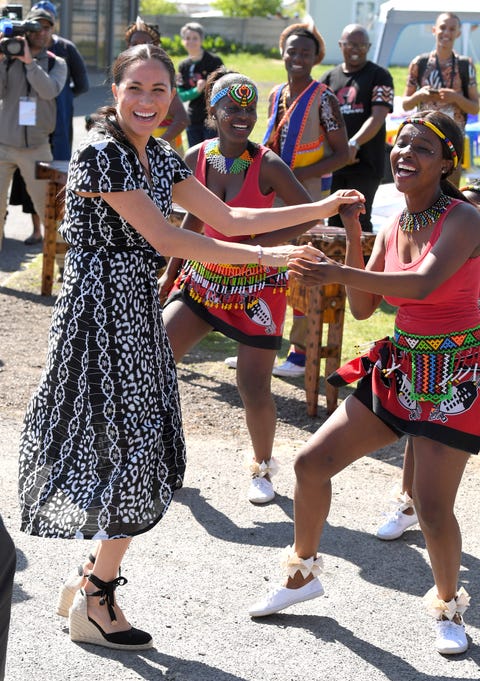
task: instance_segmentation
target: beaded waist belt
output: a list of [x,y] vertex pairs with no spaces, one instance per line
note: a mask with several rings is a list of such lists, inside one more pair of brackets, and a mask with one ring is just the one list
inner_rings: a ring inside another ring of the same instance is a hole
[[[438,403],[451,397],[453,384],[458,377],[455,373],[455,361],[458,353],[462,353],[462,357],[470,367],[468,373],[472,371],[476,374],[478,370],[477,363],[479,358],[480,344],[480,326],[460,332],[454,332],[450,334],[432,335],[426,336],[406,333],[395,327],[393,341],[395,347],[410,354],[412,362],[412,388],[411,397],[417,400]],[[475,348],[476,352],[465,355],[464,351]],[[464,369],[459,369],[465,374]]]
[[235,265],[202,263],[195,261],[188,261],[184,266],[178,280],[178,285],[183,288],[188,285],[188,294],[195,300],[207,306],[217,306],[227,309],[234,307],[243,307],[250,298],[258,296],[259,292],[267,285],[273,287],[273,292],[286,293],[287,285],[287,268],[273,268],[256,265]]

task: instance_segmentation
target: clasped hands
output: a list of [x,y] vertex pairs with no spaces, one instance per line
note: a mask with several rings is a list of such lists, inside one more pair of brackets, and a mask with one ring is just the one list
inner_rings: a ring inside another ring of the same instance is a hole
[[[336,282],[341,265],[335,261],[327,257],[322,251],[315,249],[316,253],[314,258],[306,259],[295,254],[290,257],[287,264],[289,277],[300,280],[303,285],[310,286],[314,286],[323,285]],[[313,248],[312,244],[307,244]]]
[[[307,286],[323,285],[336,282],[342,265],[326,256],[323,252],[316,248],[310,243],[307,257],[297,252],[290,255],[287,265],[290,278],[301,279],[301,283]],[[340,190],[331,196],[341,202],[342,198],[356,196],[358,200],[348,203],[340,203],[338,210],[348,238],[360,238],[361,234],[360,214],[365,213],[364,196],[354,190]]]
[[458,93],[454,89],[443,87],[437,89],[430,86],[425,86],[416,91],[420,102],[432,102],[455,103],[458,98]]

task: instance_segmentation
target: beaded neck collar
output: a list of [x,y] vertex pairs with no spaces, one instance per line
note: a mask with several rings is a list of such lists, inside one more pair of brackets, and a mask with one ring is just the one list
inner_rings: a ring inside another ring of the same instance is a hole
[[438,220],[452,202],[451,198],[443,193],[441,193],[439,198],[427,209],[414,213],[410,213],[406,207],[400,215],[399,223],[400,229],[404,232],[411,232],[418,231],[438,221]]
[[254,159],[255,152],[255,148],[253,144],[248,141],[247,147],[241,156],[232,158],[223,156],[219,147],[219,139],[217,138],[208,142],[205,147],[205,156],[208,163],[218,172],[224,174],[238,174],[244,172],[250,166]]

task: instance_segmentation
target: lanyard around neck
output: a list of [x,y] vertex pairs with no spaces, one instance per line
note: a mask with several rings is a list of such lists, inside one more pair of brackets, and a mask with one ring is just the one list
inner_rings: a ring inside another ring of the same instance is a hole
[[[450,89],[453,89],[453,85],[455,73],[455,69],[456,61],[455,55],[452,51],[451,60],[451,64],[450,85]],[[437,53],[436,55],[435,53],[436,67],[438,73],[442,88],[446,87],[440,65]]]

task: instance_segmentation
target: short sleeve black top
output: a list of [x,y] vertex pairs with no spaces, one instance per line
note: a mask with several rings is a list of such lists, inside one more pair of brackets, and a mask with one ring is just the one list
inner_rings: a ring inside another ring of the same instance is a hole
[[[344,72],[341,64],[322,76],[321,81],[326,83],[335,93],[340,103],[340,109],[344,117],[348,138],[352,137],[370,116],[373,106],[385,106],[389,112],[393,111],[394,88],[391,74],[385,69],[372,62],[367,61],[364,67],[358,71],[349,73]],[[343,167],[340,172],[355,174],[369,172],[378,178],[383,176],[385,149],[385,124],[380,129],[372,139],[363,145],[357,155],[359,163]]]
[[95,133],[75,152],[70,164],[66,189],[66,202],[65,217],[59,230],[66,242],[72,246],[119,248],[151,248],[144,238],[100,196],[94,197],[78,196],[77,191],[94,193],[125,192],[143,188],[167,219],[172,211],[172,189],[174,184],[189,177],[192,173],[175,151],[162,139],[150,138],[146,148],[150,166],[151,180],[150,184],[135,152],[129,147],[108,136]]
[[[217,55],[205,50],[201,59],[195,62],[190,58],[181,61],[178,67],[179,71],[179,76],[177,84],[178,90],[188,90],[194,87],[199,79],[206,79],[208,75],[223,65],[222,60]],[[198,97],[189,101],[187,107],[187,111],[192,125],[203,124],[206,117],[206,103],[203,91]]]

